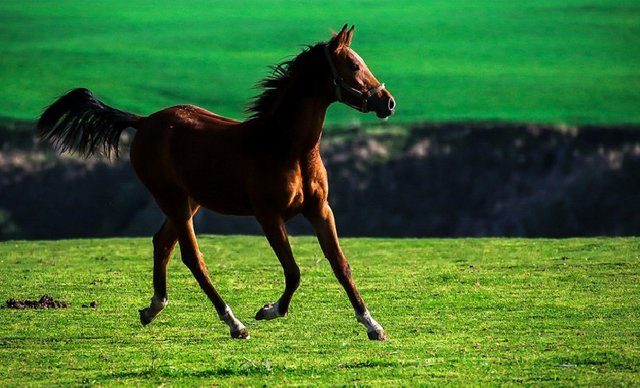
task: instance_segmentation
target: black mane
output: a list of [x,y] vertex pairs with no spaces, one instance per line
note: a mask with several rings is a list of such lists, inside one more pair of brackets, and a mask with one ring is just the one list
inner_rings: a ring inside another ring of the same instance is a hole
[[312,46],[308,46],[299,54],[291,60],[287,60],[272,66],[272,74],[261,81],[257,83],[257,87],[262,88],[262,92],[254,98],[251,104],[246,111],[253,118],[263,116],[272,112],[282,102],[284,93],[289,90],[292,81],[300,76],[308,78],[308,91],[313,91],[323,78],[318,75],[325,60],[323,55],[325,43],[319,43]]

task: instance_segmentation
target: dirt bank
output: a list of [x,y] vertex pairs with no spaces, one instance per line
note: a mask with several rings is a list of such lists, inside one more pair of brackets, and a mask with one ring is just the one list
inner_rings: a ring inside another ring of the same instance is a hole
[[[407,132],[389,132],[365,135],[356,130],[336,132],[325,137],[322,152],[331,184],[331,200],[341,234],[352,236],[547,236],[640,235],[640,127],[596,127],[568,128],[496,123],[448,123],[417,126]],[[151,235],[161,222],[162,217],[142,185],[138,183],[126,160],[111,163],[104,160],[83,161],[68,157],[56,157],[44,147],[33,147],[30,138],[0,135],[3,142],[0,158],[0,238],[53,238]],[[261,233],[253,219],[216,216],[209,212],[201,212],[196,221],[197,233]],[[311,233],[304,220],[293,219],[289,226],[293,234]]]

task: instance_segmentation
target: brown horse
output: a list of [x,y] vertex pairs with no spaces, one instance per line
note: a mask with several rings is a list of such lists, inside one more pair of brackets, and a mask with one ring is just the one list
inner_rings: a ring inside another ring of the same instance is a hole
[[117,154],[120,135],[124,129],[131,127],[137,130],[130,149],[130,160],[139,178],[148,189],[167,218],[153,238],[154,254],[153,283],[154,293],[149,306],[140,311],[140,321],[145,325],[151,322],[167,304],[166,271],[172,250],[178,241],[182,259],[213,304],[221,320],[228,324],[232,338],[249,338],[249,333],[220,296],[211,281],[194,233],[193,217],[201,206],[223,214],[255,216],[283,267],[285,278],[285,290],[277,302],[266,305],[256,313],[256,319],[272,319],[286,315],[293,295],[299,284],[300,274],[289,244],[285,222],[301,212],[313,226],[324,254],[351,301],[358,321],[366,326],[369,339],[383,340],[387,338],[382,326],[371,317],[352,279],[350,268],[339,245],[333,214],[327,201],[328,187],[327,174],[318,151],[326,110],[334,101],[340,101],[362,112],[375,111],[378,117],[384,118],[394,113],[394,98],[371,73],[361,58],[349,47],[354,31],[346,26],[329,41],[310,46],[292,60],[275,66],[274,75],[261,82],[264,89],[249,109],[250,117],[242,123],[191,105],[174,106],[144,117],[114,109],[101,103],[86,89],[73,90],[49,106],[38,121],[39,136],[50,141],[61,151],[74,151],[86,156],[96,153]]

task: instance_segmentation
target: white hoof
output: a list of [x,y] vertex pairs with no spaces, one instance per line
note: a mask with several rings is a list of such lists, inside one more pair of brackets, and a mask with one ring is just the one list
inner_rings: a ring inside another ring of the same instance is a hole
[[151,299],[150,306],[142,310],[139,310],[140,316],[140,320],[143,325],[146,325],[153,321],[168,304],[168,300],[165,298],[159,298],[154,295]]
[[243,339],[249,339],[250,337],[248,331],[244,325],[235,317],[230,307],[227,304],[224,314],[219,316],[221,320],[229,326],[230,330],[230,334],[232,338]]
[[260,310],[257,313],[255,319],[258,320],[270,320],[284,316],[279,311],[279,302],[274,302],[276,303],[266,305]]
[[369,311],[365,311],[362,315],[356,313],[356,317],[358,321],[367,327],[368,338],[372,340],[381,340],[383,341],[389,339],[381,325],[374,320],[370,315]]

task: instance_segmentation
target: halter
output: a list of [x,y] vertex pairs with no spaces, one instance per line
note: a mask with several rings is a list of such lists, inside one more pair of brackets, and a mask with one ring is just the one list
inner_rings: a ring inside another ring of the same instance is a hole
[[[328,46],[327,44],[325,47],[325,53],[331,70],[336,92],[336,96],[337,100],[359,111],[364,113],[368,112],[368,102],[369,98],[381,90],[385,89],[384,83],[380,83],[376,86],[371,88],[365,92],[362,92],[349,85],[338,75],[337,70],[332,60]],[[361,100],[361,104],[360,106],[353,104],[348,101],[343,99],[342,90]]]

